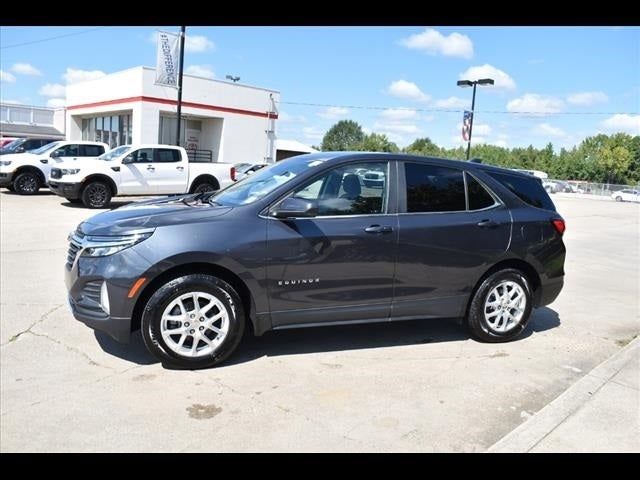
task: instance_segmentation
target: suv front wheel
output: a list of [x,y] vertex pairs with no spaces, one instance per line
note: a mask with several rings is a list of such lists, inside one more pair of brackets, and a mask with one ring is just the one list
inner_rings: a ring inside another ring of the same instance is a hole
[[472,334],[476,339],[486,342],[505,342],[515,339],[526,327],[532,310],[533,296],[529,281],[521,271],[516,269],[503,269],[492,274],[484,280],[476,291],[470,304],[467,322]]
[[141,324],[143,340],[148,350],[165,365],[179,368],[194,369],[212,367],[222,362],[235,350],[243,335],[245,318],[241,300],[231,285],[216,277],[204,274],[191,274],[171,280],[156,291],[148,301],[143,313]]

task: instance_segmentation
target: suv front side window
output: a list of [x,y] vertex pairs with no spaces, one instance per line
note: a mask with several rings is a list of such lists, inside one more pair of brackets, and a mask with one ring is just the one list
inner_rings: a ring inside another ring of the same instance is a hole
[[351,215],[368,215],[385,213],[386,209],[388,185],[388,162],[370,162],[345,165],[331,170],[312,180],[295,191],[291,196],[317,202],[318,216]]

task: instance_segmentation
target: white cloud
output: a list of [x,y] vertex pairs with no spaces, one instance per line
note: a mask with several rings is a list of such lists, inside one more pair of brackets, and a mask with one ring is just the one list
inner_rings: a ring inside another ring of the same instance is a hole
[[418,113],[415,109],[397,108],[390,108],[382,111],[379,116],[383,119],[394,122],[418,119]]
[[470,100],[466,100],[455,96],[450,97],[445,99],[436,100],[434,104],[436,107],[441,108],[453,109],[464,108],[470,107]]
[[279,122],[288,123],[292,123],[296,122],[298,123],[302,123],[306,122],[306,117],[302,115],[292,115],[285,111],[279,111],[278,114],[278,120]]
[[186,67],[184,72],[185,74],[197,76],[212,79],[216,76],[210,65],[190,65]]
[[42,74],[38,69],[31,65],[27,63],[16,63],[10,68],[13,72],[18,74],[30,76],[41,76]]
[[387,90],[390,95],[400,98],[423,102],[426,102],[430,100],[430,96],[421,91],[419,87],[415,83],[403,80],[396,80],[390,84]]
[[325,132],[322,130],[316,127],[304,127],[302,130],[305,138],[313,140],[321,140],[323,137]]
[[186,35],[185,40],[185,52],[194,53],[198,53],[214,49],[216,45],[212,41],[205,36],[193,35]]
[[567,102],[573,105],[582,106],[589,106],[593,105],[597,103],[603,103],[608,101],[608,96],[604,92],[598,91],[594,91],[592,92],[583,92],[571,94],[567,96]]
[[473,44],[468,36],[455,32],[448,35],[444,35],[436,30],[428,27],[426,30],[420,33],[412,35],[400,41],[401,45],[411,49],[422,51],[431,55],[440,54],[446,56],[460,57],[470,59],[473,55]]
[[625,132],[634,135],[640,135],[640,115],[620,114],[616,114],[601,122],[601,126],[606,130],[612,132]]
[[395,123],[375,122],[373,128],[374,131],[384,133],[414,134],[418,133],[420,130],[417,126],[413,124],[401,123]]
[[64,107],[66,104],[66,100],[63,98],[50,98],[47,102],[47,106],[56,108],[60,107]]
[[532,132],[534,135],[550,137],[564,137],[567,135],[565,131],[560,128],[551,125],[547,123],[542,123],[535,126],[532,130]]
[[522,112],[533,115],[541,115],[560,112],[564,108],[564,103],[562,100],[555,97],[536,94],[526,94],[508,102],[506,107],[509,112]]
[[496,88],[497,89],[512,90],[516,88],[516,84],[512,77],[505,72],[489,64],[486,64],[478,66],[470,67],[459,75],[459,78],[473,81],[484,78],[493,78],[496,83],[492,86],[485,87],[488,89]]
[[0,82],[7,83],[13,83],[16,81],[16,77],[10,73],[2,70],[0,70]]
[[500,139],[490,142],[492,144],[499,147],[506,148],[508,147],[508,144],[506,140],[502,139]]
[[66,87],[61,84],[53,84],[47,83],[40,88],[38,92],[41,95],[49,97],[64,97],[66,94]]
[[349,113],[349,109],[342,107],[329,107],[324,110],[318,113],[318,117],[319,116],[326,119],[335,119],[342,118],[346,117]]
[[[462,145],[466,146],[467,145],[467,141],[463,139],[461,135],[456,135],[451,137],[451,140],[454,146]],[[481,144],[485,144],[488,142],[487,141],[486,137],[480,136],[472,135],[472,146],[474,145]]]
[[62,76],[67,84],[72,84],[87,81],[94,80],[102,77],[106,75],[103,71],[97,70],[84,70],[68,67],[65,72]]

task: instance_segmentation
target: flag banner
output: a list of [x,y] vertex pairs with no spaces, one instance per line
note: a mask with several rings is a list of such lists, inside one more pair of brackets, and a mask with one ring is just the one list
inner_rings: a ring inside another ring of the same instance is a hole
[[179,57],[180,35],[166,32],[158,32],[156,72],[156,78],[155,83],[159,85],[165,85],[177,88],[179,65]]
[[463,140],[468,142],[470,139],[470,133],[472,120],[473,116],[473,112],[469,111],[464,111],[463,121],[462,126],[462,136]]

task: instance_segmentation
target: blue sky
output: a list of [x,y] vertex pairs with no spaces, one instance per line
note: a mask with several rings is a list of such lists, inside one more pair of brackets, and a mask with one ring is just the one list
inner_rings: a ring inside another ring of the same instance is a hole
[[[457,79],[489,76],[496,80],[496,86],[478,88],[473,141],[508,146],[542,146],[551,141],[557,147],[574,145],[590,134],[622,131],[640,136],[640,28],[524,27],[187,27],[186,72],[223,79],[228,73],[242,77],[240,82],[280,90],[282,100],[277,136],[317,145],[330,125],[343,118],[357,120],[367,132],[385,133],[402,147],[418,137],[428,136],[438,144],[449,147],[459,144],[462,110],[470,106],[472,90],[456,87]],[[1,100],[34,105],[61,105],[65,84],[139,65],[155,65],[153,34],[158,28],[176,32],[178,27],[104,27],[88,31],[91,27],[1,27],[0,36]],[[19,45],[71,33],[78,34],[36,43]],[[291,105],[285,102],[314,103],[328,106]]]

